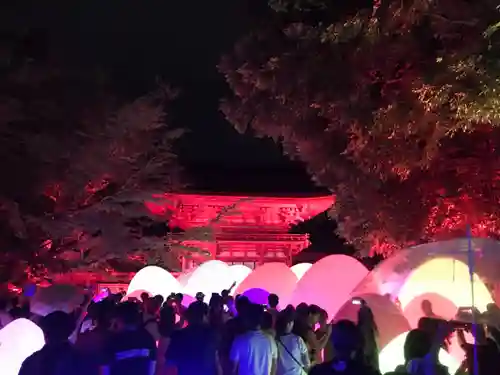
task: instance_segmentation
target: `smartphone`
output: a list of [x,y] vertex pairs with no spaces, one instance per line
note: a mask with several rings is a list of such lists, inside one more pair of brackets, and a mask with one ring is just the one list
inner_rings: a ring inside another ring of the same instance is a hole
[[223,310],[226,314],[229,310],[229,309],[227,305],[225,303],[223,306]]
[[358,297],[354,297],[353,299],[352,297],[351,303],[355,305],[364,305],[366,304],[364,300],[363,299]]

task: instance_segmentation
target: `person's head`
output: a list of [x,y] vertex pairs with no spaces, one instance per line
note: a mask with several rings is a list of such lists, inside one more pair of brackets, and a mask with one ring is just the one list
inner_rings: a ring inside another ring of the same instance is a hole
[[362,335],[356,324],[348,320],[340,320],[332,326],[331,341],[336,354],[337,358],[341,360],[346,360],[353,359],[358,352],[362,349],[363,343]]
[[424,316],[430,316],[434,315],[433,310],[432,304],[429,300],[425,299],[421,302],[421,309]]
[[328,314],[325,309],[320,309],[319,318],[318,323],[323,326],[327,324],[328,320]]
[[270,312],[266,311],[264,311],[262,315],[261,328],[262,330],[267,331],[271,331],[273,328],[273,324],[274,320],[273,316]]
[[235,307],[238,314],[238,315],[242,315],[245,314],[245,313],[248,308],[250,304],[249,298],[243,295],[238,295],[235,301]]
[[176,303],[179,304],[181,304],[183,300],[183,294],[181,293],[176,293],[174,298]]
[[142,324],[142,318],[139,307],[136,303],[126,301],[118,305],[115,310],[114,316],[116,324],[116,328],[119,330],[128,329],[136,329]]
[[268,304],[270,308],[276,309],[279,303],[279,298],[276,294],[270,293],[268,297]]
[[293,330],[295,318],[295,314],[293,309],[289,309],[287,308],[279,313],[276,320],[276,331],[278,336],[281,336],[289,334]]
[[160,335],[164,337],[169,337],[173,331],[175,326],[176,320],[176,315],[175,310],[171,305],[166,304],[162,306],[159,316],[160,315],[158,327]]
[[307,324],[312,328],[320,321],[320,317],[322,312],[322,310],[319,306],[315,305],[311,305],[308,307]]
[[67,341],[69,337],[75,329],[75,322],[72,316],[62,311],[56,311],[51,313],[40,319],[39,325],[43,332],[46,344],[54,344],[61,343]]
[[300,321],[306,321],[309,313],[309,305],[303,302],[299,304],[298,304],[295,310],[296,314],[296,319]]
[[149,293],[145,292],[144,292],[140,294],[140,298],[143,303],[146,303],[150,298],[150,297]]
[[156,315],[159,311],[164,301],[164,298],[160,295],[158,295],[150,299],[147,307],[147,311],[151,314]]
[[206,323],[208,316],[208,310],[209,312],[208,306],[204,303],[199,301],[195,301],[189,305],[186,311],[186,317],[189,325],[197,325],[201,324]]
[[405,363],[408,363],[410,360],[422,358],[428,354],[431,348],[432,342],[431,336],[426,331],[419,329],[414,329],[409,332],[407,336],[404,345],[404,353]]
[[217,293],[212,293],[209,303],[209,306],[212,313],[218,313],[222,312],[223,306],[223,300],[221,296]]
[[203,292],[197,292],[195,298],[197,301],[202,302],[204,301],[205,296]]
[[246,311],[244,315],[244,319],[247,329],[252,330],[257,330],[261,328],[262,321],[263,319],[264,309],[261,305],[255,304],[249,304]]
[[97,303],[92,306],[92,312],[88,311],[95,325],[100,328],[107,329],[111,326],[111,322],[115,307],[115,304],[111,301],[113,300],[105,299]]

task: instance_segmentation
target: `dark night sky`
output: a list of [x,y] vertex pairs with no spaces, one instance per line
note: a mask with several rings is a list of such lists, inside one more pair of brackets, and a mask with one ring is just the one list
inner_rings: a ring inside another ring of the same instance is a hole
[[[276,194],[313,193],[327,191],[312,184],[303,166],[282,156],[280,147],[271,141],[237,133],[218,110],[219,99],[230,94],[223,77],[217,70],[216,66],[222,54],[230,51],[236,40],[252,28],[265,21],[267,9],[265,0],[183,0],[179,1],[157,0],[137,1],[128,0],[86,1],[31,2],[24,2],[0,6],[0,28],[32,29],[38,44],[47,39],[50,45],[63,50],[68,57],[86,64],[96,64],[103,67],[120,93],[136,97],[153,88],[158,77],[181,92],[168,116],[173,125],[189,129],[189,134],[180,142],[179,150],[180,160],[185,167],[196,190],[224,192],[247,192]],[[314,243],[324,250],[342,247],[341,242],[331,235],[333,224],[324,215],[301,229],[312,233]],[[330,247],[328,241],[335,241]]]

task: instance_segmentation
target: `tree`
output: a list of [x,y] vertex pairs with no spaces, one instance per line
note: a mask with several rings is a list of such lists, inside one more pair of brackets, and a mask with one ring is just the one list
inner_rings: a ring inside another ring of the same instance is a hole
[[13,281],[24,277],[37,278],[78,269],[109,272],[113,270],[133,270],[143,263],[160,263],[169,268],[176,268],[177,256],[168,246],[166,239],[169,230],[166,224],[171,212],[153,213],[146,208],[145,201],[166,200],[164,193],[182,188],[180,172],[173,149],[174,142],[183,134],[182,129],[174,129],[167,124],[165,111],[176,93],[160,82],[156,90],[133,100],[127,100],[113,94],[96,70],[68,63],[59,57],[44,53],[40,55],[16,47],[26,44],[24,39],[6,38],[2,46],[3,55],[0,79],[0,167],[4,175],[0,190],[0,261],[2,278]]
[[495,4],[489,0],[473,1],[390,0],[370,2],[337,2],[301,0],[279,0],[271,3],[280,14],[264,27],[239,41],[232,54],[223,57],[220,68],[235,96],[222,101],[221,108],[230,122],[241,132],[252,129],[257,136],[272,137],[290,157],[304,161],[314,179],[334,192],[338,200],[330,214],[338,221],[341,234],[361,252],[386,254],[409,245],[462,234],[469,223],[474,235],[498,236],[500,232],[499,185],[499,94],[498,37],[496,30],[500,17]]

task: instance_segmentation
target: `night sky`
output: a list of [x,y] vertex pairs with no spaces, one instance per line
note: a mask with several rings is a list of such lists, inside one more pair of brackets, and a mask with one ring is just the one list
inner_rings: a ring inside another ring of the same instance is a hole
[[[231,50],[236,40],[251,29],[266,21],[268,11],[265,0],[168,1],[163,0],[133,1],[92,0],[88,1],[17,2],[0,6],[0,24],[3,32],[11,30],[29,30],[34,44],[63,52],[64,57],[80,63],[102,67],[119,93],[131,97],[136,97],[154,88],[158,79],[181,91],[168,114],[172,125],[189,129],[189,134],[179,143],[178,154],[192,184],[191,190],[236,193],[300,194],[327,192],[325,188],[314,186],[301,163],[291,161],[282,155],[280,147],[268,139],[259,139],[237,133],[218,109],[219,100],[230,93],[223,76],[217,72],[217,64],[222,54]],[[341,241],[331,235],[334,224],[323,215],[310,223],[301,226],[299,230],[311,232],[314,248],[323,251],[346,251]]]

